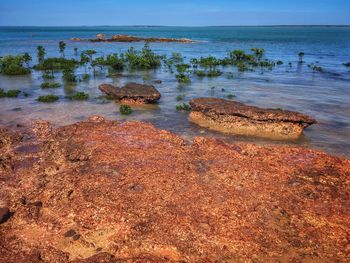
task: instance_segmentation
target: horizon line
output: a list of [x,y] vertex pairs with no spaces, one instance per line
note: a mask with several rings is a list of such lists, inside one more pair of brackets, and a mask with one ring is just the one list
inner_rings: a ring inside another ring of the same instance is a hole
[[46,26],[42,25],[0,25],[0,27],[350,27],[350,24],[303,24],[305,25],[299,24],[301,25],[295,24],[277,24],[273,25],[190,25],[186,26],[182,25],[50,25]]

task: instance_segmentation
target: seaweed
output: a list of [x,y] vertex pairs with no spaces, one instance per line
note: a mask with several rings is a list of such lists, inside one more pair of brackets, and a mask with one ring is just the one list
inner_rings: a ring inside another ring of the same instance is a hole
[[176,105],[176,110],[179,111],[191,111],[191,106],[189,104],[185,103],[181,103],[181,104]]
[[77,93],[73,95],[68,97],[68,98],[72,100],[76,100],[80,101],[87,100],[89,98],[89,94],[88,94],[84,92],[77,92]]
[[21,92],[21,91],[17,89],[13,89],[11,90],[5,91],[2,89],[0,89],[0,98],[6,97],[9,98],[17,98],[18,96]]
[[43,89],[54,88],[58,88],[62,85],[60,83],[54,82],[45,82],[41,84],[41,88]]
[[121,105],[120,106],[119,110],[122,115],[128,115],[132,113],[133,112],[132,108],[128,105],[123,105],[125,104]]
[[39,96],[37,100],[37,101],[47,103],[51,103],[56,101],[59,100],[59,97],[55,95],[51,94],[49,94],[47,95]]

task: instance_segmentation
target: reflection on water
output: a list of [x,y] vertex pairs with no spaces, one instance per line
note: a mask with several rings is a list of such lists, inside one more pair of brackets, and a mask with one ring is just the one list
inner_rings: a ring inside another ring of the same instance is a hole
[[[230,29],[210,29],[206,31],[190,29],[184,31],[169,28],[151,32],[151,29],[138,29],[137,34],[142,36],[181,37],[197,39],[201,41],[194,44],[180,44],[172,43],[151,45],[152,49],[161,54],[169,54],[176,51],[184,54],[187,59],[211,54],[220,57],[226,56],[227,51],[237,48],[247,49],[255,46],[265,48],[268,58],[284,60],[284,64],[271,72],[252,72],[238,73],[231,68],[224,69],[225,73],[222,77],[208,79],[193,76],[191,84],[182,86],[177,83],[174,76],[164,68],[156,71],[142,72],[125,72],[121,75],[109,76],[107,70],[98,73],[96,78],[81,82],[76,85],[65,85],[59,89],[43,90],[39,86],[43,82],[40,72],[33,72],[31,76],[11,77],[0,75],[0,89],[19,89],[30,94],[28,98],[21,97],[16,99],[0,98],[0,125],[15,125],[39,118],[49,120],[58,125],[69,124],[86,118],[92,115],[100,115],[115,120],[138,120],[152,122],[158,127],[178,133],[188,138],[195,136],[215,136],[230,141],[244,141],[260,143],[287,143],[247,137],[221,134],[203,129],[189,122],[186,114],[175,110],[178,95],[184,95],[185,102],[195,97],[211,96],[225,98],[231,93],[235,94],[238,101],[256,106],[300,111],[317,119],[319,123],[306,129],[304,136],[296,141],[287,142],[292,145],[299,145],[321,149],[334,154],[350,156],[350,72],[341,64],[350,61],[350,29],[297,29],[289,31],[289,29]],[[57,41],[73,37],[92,37],[97,31],[47,31],[43,29],[33,37],[29,38],[27,32],[17,31],[7,31],[0,28],[0,55],[13,54],[28,51],[35,57],[36,45],[44,45],[49,56],[58,56]],[[153,84],[156,79],[162,80],[162,84],[155,84],[163,96],[157,105],[143,106],[135,106],[133,115],[121,116],[117,102],[105,100],[97,87],[102,83],[124,84],[130,81]],[[77,47],[81,50],[95,48],[99,55],[122,51],[131,46],[140,47],[143,43],[75,43],[67,41],[66,57],[74,57],[73,47]],[[55,103],[48,104],[36,102],[37,96],[51,93],[59,95],[61,99]],[[83,91],[91,94],[88,101],[72,101],[63,98],[77,91]],[[312,73],[306,64],[318,61],[327,73]],[[306,53],[305,59],[308,63],[297,66],[297,53],[302,50]],[[61,74],[56,72],[56,81],[61,82]],[[134,33],[124,29],[113,33]],[[234,72],[233,79],[227,77],[227,72]],[[77,74],[83,74],[85,69],[80,69]],[[293,62],[293,67],[289,67],[287,62]]]

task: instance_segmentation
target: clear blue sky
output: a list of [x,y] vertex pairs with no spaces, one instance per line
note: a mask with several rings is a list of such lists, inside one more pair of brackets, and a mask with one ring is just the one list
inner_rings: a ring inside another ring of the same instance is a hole
[[350,0],[215,0],[151,0],[147,1],[135,0],[21,0],[0,0],[0,25],[70,26],[83,25],[168,25],[191,26],[216,25],[301,25],[316,24],[331,25],[338,24],[350,24]]

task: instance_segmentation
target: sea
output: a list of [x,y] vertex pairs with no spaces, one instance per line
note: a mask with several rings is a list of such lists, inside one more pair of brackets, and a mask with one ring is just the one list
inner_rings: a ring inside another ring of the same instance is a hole
[[[214,78],[202,78],[191,75],[191,83],[184,85],[178,83],[173,73],[165,67],[156,70],[142,71],[126,71],[118,75],[109,74],[107,69],[98,70],[95,77],[74,84],[62,83],[61,73],[56,72],[56,81],[63,84],[61,88],[43,91],[40,86],[44,81],[40,72],[33,70],[31,74],[23,76],[7,76],[0,74],[0,89],[19,89],[29,95],[16,98],[0,98],[0,126],[14,126],[25,125],[37,119],[49,120],[57,127],[83,120],[92,115],[100,115],[112,120],[121,121],[143,121],[152,123],[157,127],[177,133],[190,141],[197,136],[215,137],[230,142],[246,142],[260,144],[272,144],[311,148],[321,150],[334,155],[350,158],[350,68],[343,64],[350,62],[350,27],[342,26],[311,26],[189,27],[127,26],[111,26],[83,27],[0,27],[0,56],[21,54],[27,52],[33,56],[32,66],[36,64],[37,46],[41,45],[46,49],[46,57],[60,56],[58,42],[66,41],[65,58],[78,58],[73,49],[77,48],[79,53],[84,50],[93,49],[97,51],[96,56],[104,56],[113,53],[125,52],[130,46],[140,50],[145,43],[87,42],[73,42],[71,38],[93,38],[101,32],[108,37],[119,34],[147,37],[186,38],[194,40],[194,43],[151,43],[150,46],[155,53],[170,56],[174,52],[182,53],[186,61],[192,59],[211,55],[220,58],[226,57],[231,50],[240,49],[250,52],[251,48],[265,48],[265,58],[283,61],[283,65],[278,66],[272,70],[262,70],[239,72],[234,68],[222,68],[224,75]],[[210,97],[227,98],[229,94],[235,94],[235,100],[251,105],[268,108],[280,108],[304,113],[315,118],[318,123],[307,128],[302,136],[297,140],[283,141],[225,134],[207,130],[188,121],[188,113],[176,111],[176,105],[198,97]],[[145,106],[134,106],[132,115],[120,115],[118,102],[105,100],[97,87],[103,83],[111,83],[120,86],[129,82],[135,82],[155,85],[163,96],[158,104]],[[65,97],[81,90],[89,94],[89,101],[71,101]],[[58,95],[61,99],[54,103],[41,103],[36,100],[38,96],[51,93]],[[298,63],[298,52],[305,52],[304,63]],[[323,68],[322,72],[316,72],[307,65],[316,65]],[[81,68],[76,73],[79,77],[86,72]],[[154,80],[161,80],[162,84],[154,84]],[[183,101],[178,101],[179,96],[184,97]]]

